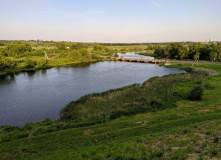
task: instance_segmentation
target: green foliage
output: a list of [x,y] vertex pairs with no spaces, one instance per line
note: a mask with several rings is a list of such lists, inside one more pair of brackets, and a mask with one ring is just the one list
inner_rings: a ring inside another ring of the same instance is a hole
[[185,67],[185,70],[189,73],[193,72],[195,70],[191,67]]
[[32,48],[29,44],[25,43],[24,44],[14,45],[9,45],[4,48],[3,47],[2,53],[4,56],[15,57],[15,56],[20,57],[26,56],[30,54],[32,50]]
[[188,95],[188,99],[191,100],[198,100],[196,101],[202,100],[202,95],[203,97],[204,88],[200,85],[196,85],[198,86],[194,86],[192,90],[191,89]]
[[164,153],[164,151],[160,150],[156,150],[158,151],[152,151],[151,155],[151,159],[152,158],[162,157]]
[[15,67],[16,64],[14,63],[10,60],[5,58],[6,57],[0,56],[0,71],[3,71],[8,68],[12,68]]
[[218,151],[215,147],[211,147],[209,150],[209,152],[212,157],[217,156],[218,152]]
[[42,58],[43,59],[38,59],[36,63],[38,67],[39,66],[41,67],[46,64],[48,62],[46,60]]
[[82,43],[76,43],[72,44],[70,48],[76,50],[83,49],[83,48],[87,49],[88,48],[88,44]]
[[36,62],[30,59],[26,59],[25,63],[25,67],[28,68],[32,68],[36,66]]
[[218,143],[219,139],[219,137],[217,136],[215,136],[213,141],[214,143]]
[[63,42],[58,42],[56,45],[59,50],[65,50],[66,48],[66,44]]
[[212,83],[207,83],[203,86],[207,89],[214,89],[216,87],[211,84]]
[[165,49],[160,47],[160,48],[155,49],[154,54],[156,57],[163,58],[167,58],[167,54],[168,54],[166,50]]
[[156,57],[163,58],[167,58],[181,60],[188,59],[195,60],[199,54],[200,56],[200,60],[217,61],[221,61],[221,46],[220,44],[204,45],[197,45],[199,44],[193,45],[184,45],[177,43],[171,43],[173,44],[169,44],[165,47],[159,46],[155,46],[155,49],[154,54]]

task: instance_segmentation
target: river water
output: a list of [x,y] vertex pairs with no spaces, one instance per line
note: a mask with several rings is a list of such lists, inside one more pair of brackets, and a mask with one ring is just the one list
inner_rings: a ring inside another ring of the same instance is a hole
[[[136,83],[142,83],[148,79],[155,76],[161,76],[178,73],[185,73],[185,71],[172,68],[161,67],[154,64],[127,62],[122,62],[107,61],[103,62],[98,62],[98,63],[74,65],[66,67],[54,68],[32,72],[19,73],[19,74],[12,76],[7,76],[3,78],[0,78],[0,126],[5,125],[16,125],[21,126],[29,122],[40,121],[48,117],[53,120],[59,118],[59,111],[67,104],[71,101],[76,100],[82,96],[90,93],[106,91],[106,90],[118,88]],[[124,56],[139,56],[132,53],[128,53]]]

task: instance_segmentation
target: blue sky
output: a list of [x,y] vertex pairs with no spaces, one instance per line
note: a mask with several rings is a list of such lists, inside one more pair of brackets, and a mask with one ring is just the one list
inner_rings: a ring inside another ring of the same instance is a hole
[[62,41],[85,42],[119,42],[123,43],[127,42],[131,43],[138,42],[163,42],[190,41],[205,40],[211,38],[216,41],[221,41],[221,0],[0,0],[0,40],[35,40],[40,39],[47,40]]

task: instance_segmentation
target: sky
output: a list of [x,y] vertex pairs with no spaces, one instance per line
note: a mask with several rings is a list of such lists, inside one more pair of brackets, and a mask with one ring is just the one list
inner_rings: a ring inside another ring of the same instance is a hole
[[215,41],[221,41],[221,0],[0,0],[0,40],[46,40],[61,41],[84,42],[124,43],[137,43],[160,42],[172,42],[195,41],[206,40],[211,38]]

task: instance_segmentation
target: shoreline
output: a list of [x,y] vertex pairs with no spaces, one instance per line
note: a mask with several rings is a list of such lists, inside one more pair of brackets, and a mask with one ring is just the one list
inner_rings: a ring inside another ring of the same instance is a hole
[[[124,90],[124,89],[129,88],[132,86],[137,85],[141,86],[141,85],[147,81],[149,81],[155,78],[156,77],[152,77],[146,80],[142,83],[136,83],[129,85],[124,86],[119,88],[111,89],[106,90],[101,92],[95,92],[90,94],[86,94],[75,100],[74,101],[78,101],[78,100],[83,98],[86,97],[93,95],[101,95],[112,92]],[[50,67],[50,68],[63,67],[75,64],[90,63],[90,64],[93,62],[83,62],[79,63],[71,63],[64,65],[57,66],[53,67]],[[31,122],[28,122],[23,125],[9,125],[11,126],[15,126],[22,127],[26,125],[28,123],[38,123],[42,121],[38,121],[34,122],[30,121]],[[69,102],[60,109],[59,113],[64,109],[68,104],[72,102],[71,100],[70,102]],[[50,121],[57,121],[60,117],[61,115],[60,114],[57,116],[59,117]],[[26,72],[30,72],[35,71],[37,70],[31,70],[27,71],[23,71]],[[171,75],[170,76],[174,74],[169,74],[165,76]],[[97,61],[95,62],[94,60],[95,64],[96,62],[100,62],[102,61]],[[180,74],[185,74],[183,73],[177,73]],[[6,125],[4,125],[0,126],[1,127]],[[162,78],[160,77],[156,76],[159,78]],[[161,66],[160,64],[157,65]],[[45,68],[48,69],[49,69],[49,68]],[[18,72],[21,73],[23,72]],[[165,65],[164,67],[166,67]],[[47,118],[46,116],[45,118]]]
[[41,69],[46,70],[52,68],[67,66],[76,64],[89,63],[105,61],[106,60],[90,60],[92,61],[82,62],[74,62],[62,64],[54,65],[47,65],[47,64],[41,67],[31,68],[13,68],[9,69],[9,72],[8,70],[4,71],[1,71],[4,73],[0,73],[0,78],[3,77],[17,74],[25,72],[29,72],[41,70]]
[[[79,101],[77,100],[84,98],[82,97],[87,97],[87,96],[95,94],[100,95],[114,91],[121,90],[125,88],[127,88],[134,85],[135,84],[131,84],[131,85],[121,87],[121,88],[114,89],[110,89],[103,92],[88,94],[84,95],[78,99],[74,101],[77,101]],[[166,64],[162,65],[159,64],[157,65],[165,67],[170,68],[175,68],[184,70],[186,69],[182,68],[182,65],[184,64],[177,64],[177,62],[174,63],[169,65],[164,65]],[[62,65],[54,66],[55,68],[58,67],[62,67],[71,65],[76,64],[89,63],[96,62],[94,63],[99,62],[101,61],[91,61],[89,62],[73,63],[65,64],[67,65]],[[31,69],[27,71],[22,71],[25,72],[30,72],[42,69],[45,69],[45,68],[41,68],[39,69]],[[69,103],[74,102],[72,101],[70,102],[61,108],[60,113]],[[28,122],[25,124],[30,123],[37,123],[41,121],[37,121],[35,122]],[[57,119],[52,120],[52,121],[56,121],[60,118],[60,114]],[[146,80],[144,83],[147,81],[148,81],[153,78],[155,77],[153,77],[151,78]],[[54,67],[50,67],[46,68],[46,69],[52,68]],[[20,125],[17,126],[22,127],[25,125],[20,126]],[[170,76],[174,74],[169,74]],[[177,65],[176,67],[173,65]],[[19,72],[17,73],[21,73],[23,72]],[[141,85],[143,84],[138,84]],[[16,74],[15,72],[14,74]],[[181,74],[183,74],[182,72]],[[4,124],[3,126],[5,126]],[[14,126],[13,124],[12,126]],[[1,125],[0,127],[2,127]]]

